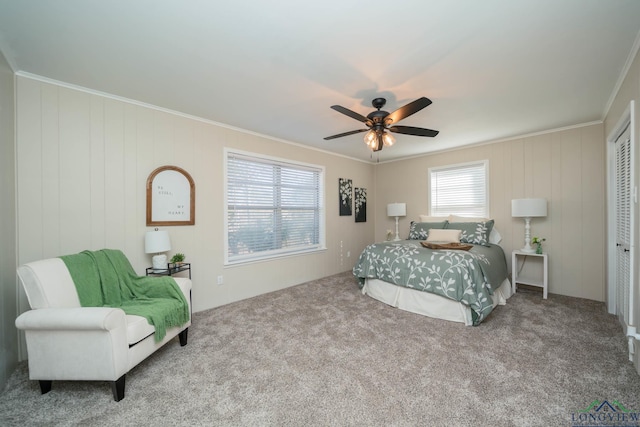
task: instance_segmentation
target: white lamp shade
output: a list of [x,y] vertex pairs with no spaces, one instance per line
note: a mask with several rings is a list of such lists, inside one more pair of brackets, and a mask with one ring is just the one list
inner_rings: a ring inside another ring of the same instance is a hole
[[167,231],[157,230],[147,232],[145,236],[145,253],[158,253],[165,252],[171,250],[171,247],[169,234]]
[[536,198],[531,198],[527,199],[512,199],[512,216],[515,217],[547,217],[547,203],[546,199]]
[[387,205],[387,215],[391,217],[407,216],[406,215],[406,204],[404,203],[392,203]]

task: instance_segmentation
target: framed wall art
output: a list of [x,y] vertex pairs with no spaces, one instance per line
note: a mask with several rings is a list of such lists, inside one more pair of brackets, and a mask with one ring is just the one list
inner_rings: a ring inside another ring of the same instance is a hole
[[195,225],[195,184],[188,172],[176,166],[163,166],[156,169],[149,175],[146,185],[147,206],[146,213],[148,226]]
[[355,221],[356,223],[361,222],[366,222],[366,188],[354,188],[354,199]]
[[339,216],[348,216],[352,215],[352,180],[350,179],[339,178]]

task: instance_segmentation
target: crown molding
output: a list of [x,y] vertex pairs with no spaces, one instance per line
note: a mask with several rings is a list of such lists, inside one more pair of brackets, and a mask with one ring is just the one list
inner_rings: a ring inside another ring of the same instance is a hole
[[372,164],[372,162],[336,153],[315,147],[263,134],[196,116],[128,98],[100,91],[77,85],[22,71],[18,71],[14,75],[21,77],[78,91],[106,98],[125,103],[166,113],[207,124],[250,135],[282,143],[326,154],[368,164]]

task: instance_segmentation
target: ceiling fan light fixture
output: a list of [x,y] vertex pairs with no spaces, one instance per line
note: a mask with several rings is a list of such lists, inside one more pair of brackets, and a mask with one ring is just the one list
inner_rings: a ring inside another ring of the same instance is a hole
[[383,142],[385,146],[392,146],[395,142],[395,137],[391,134],[387,132],[384,132],[382,136]]
[[371,129],[366,134],[365,133],[364,140],[367,146],[373,149],[378,146],[377,145],[377,135],[375,130]]

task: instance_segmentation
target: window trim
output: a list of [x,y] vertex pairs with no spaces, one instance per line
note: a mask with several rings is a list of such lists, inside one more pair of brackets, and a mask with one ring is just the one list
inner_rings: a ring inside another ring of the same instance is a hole
[[[471,166],[480,166],[484,169],[485,183],[484,182],[485,188],[484,214],[480,217],[490,218],[490,193],[489,170],[489,160],[485,159],[485,160],[474,161],[433,167],[428,168],[428,187],[427,191],[428,199],[428,207],[429,215],[435,216],[432,210],[432,173],[444,170],[453,169],[458,169]],[[453,214],[460,216],[467,216],[471,217],[471,215],[463,215],[459,213],[450,212],[446,214],[449,215]],[[479,215],[475,215],[472,217],[476,217]]]
[[[295,256],[304,255],[326,251],[326,192],[325,188],[326,170],[325,166],[297,161],[268,155],[224,147],[223,152],[223,214],[224,266],[233,266]],[[230,155],[236,155],[256,159],[256,162],[264,161],[297,167],[316,170],[320,173],[319,182],[319,205],[318,244],[303,248],[282,249],[275,252],[271,251],[265,255],[253,255],[230,260],[229,255],[228,190],[228,161]]]

